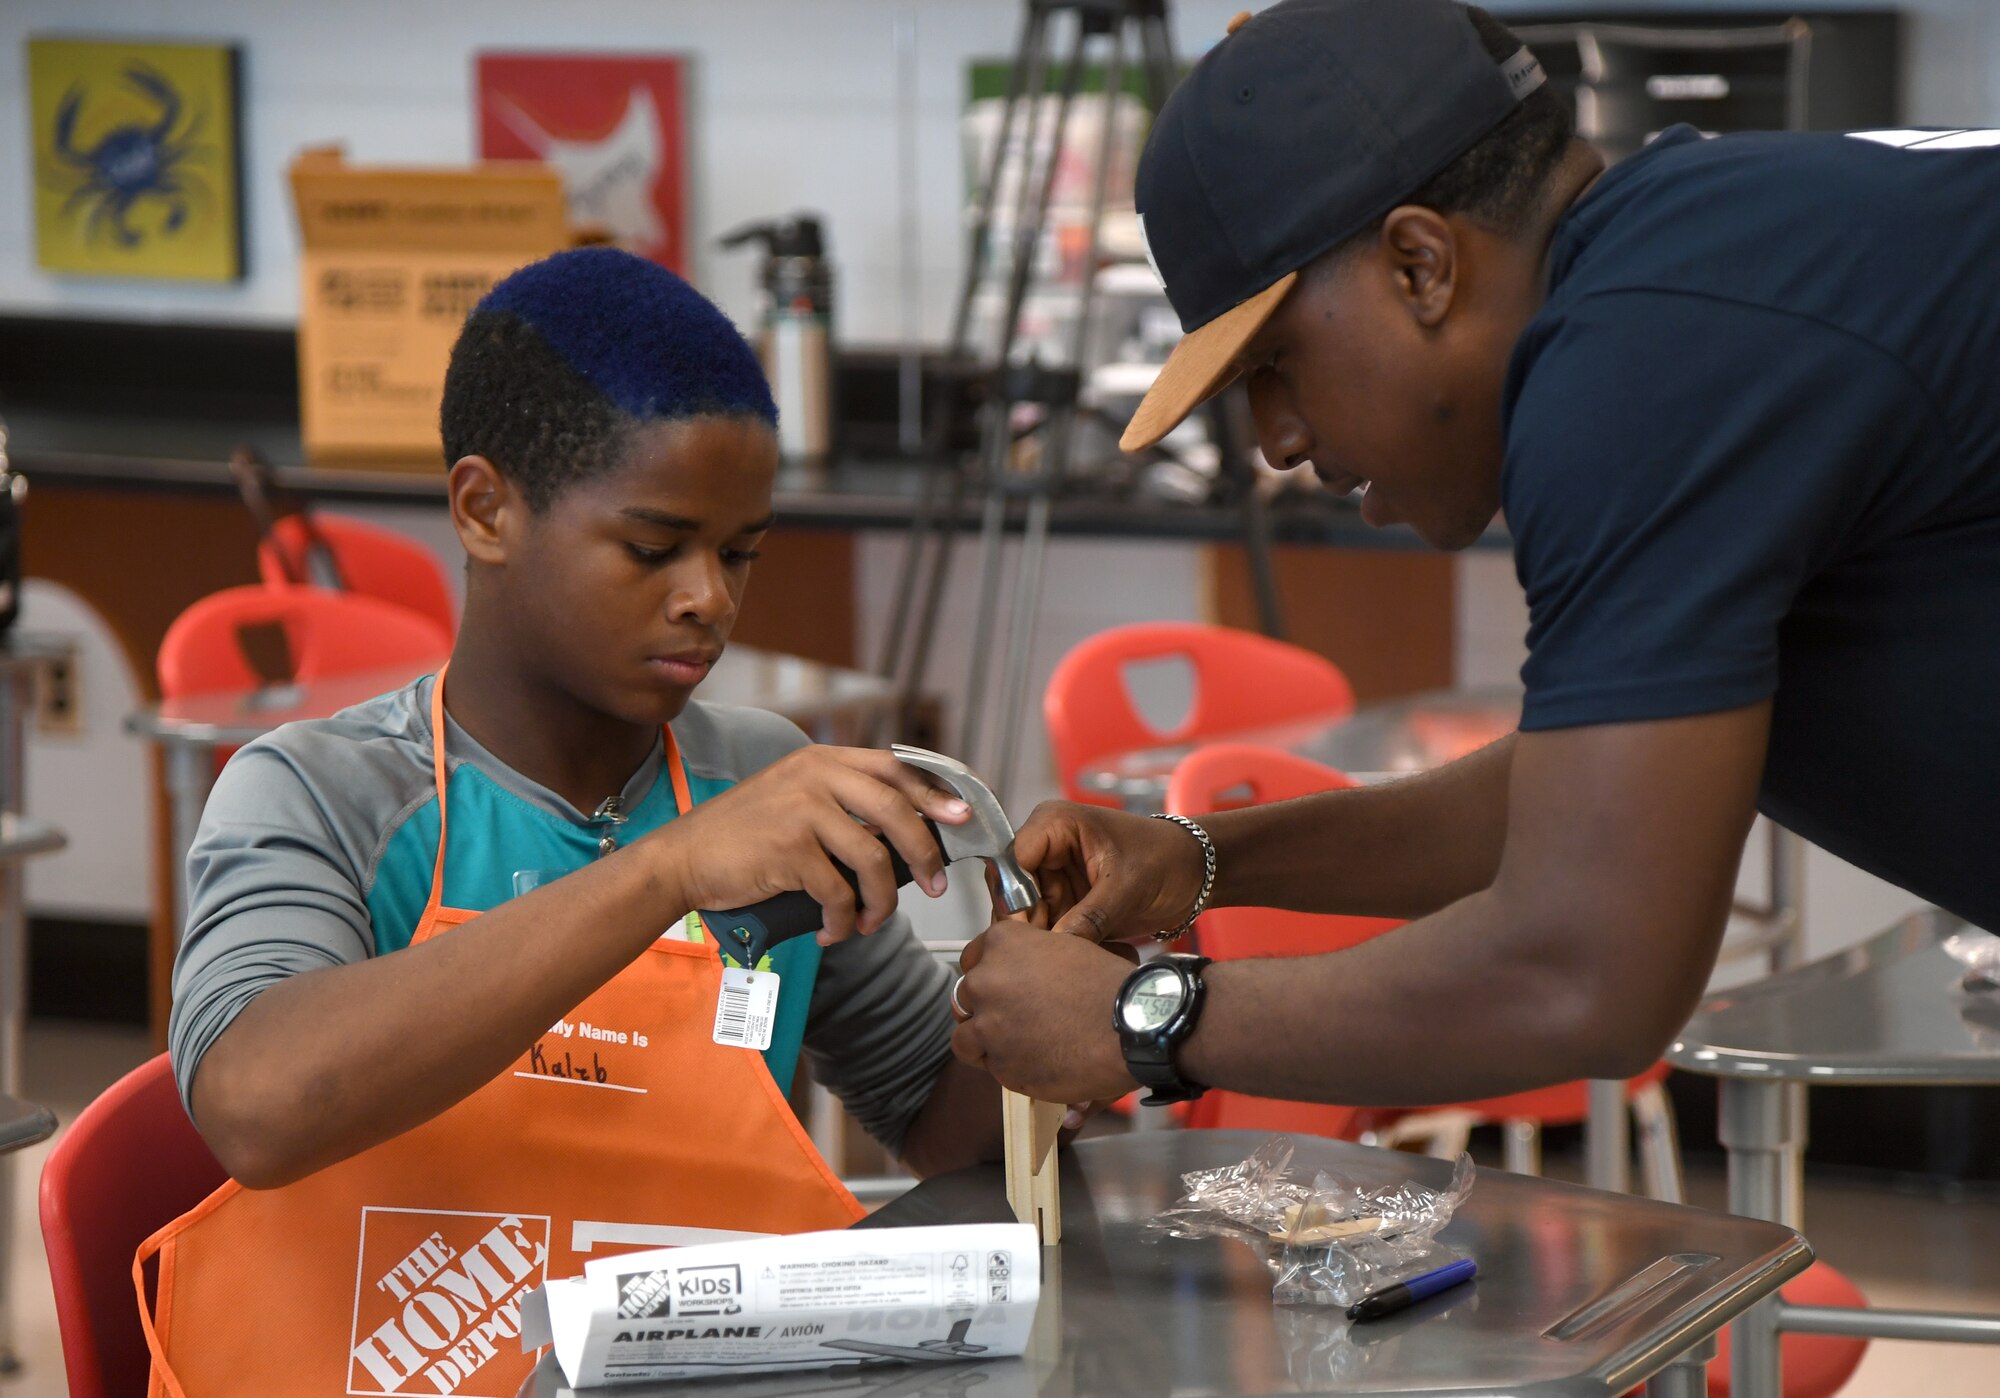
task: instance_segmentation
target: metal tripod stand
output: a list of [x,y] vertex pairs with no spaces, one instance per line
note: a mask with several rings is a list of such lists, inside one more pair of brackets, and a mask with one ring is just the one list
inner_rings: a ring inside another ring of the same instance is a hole
[[[982,492],[979,583],[967,708],[957,749],[978,765],[998,619],[1004,528],[1011,503],[1025,501],[1024,538],[1004,645],[998,751],[982,768],[1003,795],[1012,778],[1026,702],[1030,653],[1047,541],[1051,498],[1067,472],[1094,303],[1101,229],[1116,128],[1111,105],[1125,84],[1128,39],[1143,73],[1146,102],[1156,112],[1177,78],[1166,19],[1166,0],[1028,0],[997,134],[975,208],[969,257],[946,357],[947,389],[933,399],[926,444],[934,454],[948,449],[954,417],[976,402],[980,422],[975,469],[928,473],[900,568],[880,672],[897,682],[906,725],[922,688],[955,537],[974,476]],[[1017,335],[1073,106],[1092,48],[1101,49],[1107,106],[1095,171],[1085,270],[1067,364],[1014,363]],[[975,366],[970,344],[973,303],[992,257],[993,217],[1001,177],[1025,101],[1023,176],[1016,191],[1012,253],[996,354]],[[1070,19],[1067,55],[1061,59],[1051,141],[1038,141],[1060,19]],[[1031,433],[1015,436],[1016,410],[1031,405],[1042,413]]]

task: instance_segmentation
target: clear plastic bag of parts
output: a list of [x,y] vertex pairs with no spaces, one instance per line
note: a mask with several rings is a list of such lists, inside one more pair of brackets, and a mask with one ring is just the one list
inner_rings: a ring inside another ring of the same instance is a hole
[[1273,1300],[1280,1305],[1347,1307],[1385,1286],[1414,1277],[1456,1260],[1458,1255],[1435,1238],[1472,1189],[1475,1171],[1469,1155],[1459,1155],[1448,1186],[1441,1192],[1413,1182],[1372,1188],[1323,1170],[1307,1181],[1291,1177],[1293,1142],[1279,1135],[1238,1164],[1183,1175],[1184,1196],[1150,1221],[1157,1234],[1178,1238],[1233,1237],[1257,1247],[1274,1273]]
[[1967,928],[1945,939],[1943,947],[1961,970],[1951,986],[1960,1018],[1974,1043],[1988,1049],[2000,1049],[2000,937],[1981,929]]
[[2000,936],[1981,929],[1967,928],[1945,939],[1944,949],[1963,969],[1957,988],[1969,995],[1989,996],[2000,1002]]

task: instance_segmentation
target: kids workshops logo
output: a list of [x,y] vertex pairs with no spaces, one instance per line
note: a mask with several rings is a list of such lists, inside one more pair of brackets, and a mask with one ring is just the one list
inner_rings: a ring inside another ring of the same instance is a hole
[[475,1398],[511,1398],[514,1383],[482,1381],[482,1371],[501,1350],[518,1355],[519,1309],[525,1294],[543,1281],[550,1227],[548,1217],[370,1208],[363,1211],[354,1326],[347,1386],[348,1394],[436,1393]]

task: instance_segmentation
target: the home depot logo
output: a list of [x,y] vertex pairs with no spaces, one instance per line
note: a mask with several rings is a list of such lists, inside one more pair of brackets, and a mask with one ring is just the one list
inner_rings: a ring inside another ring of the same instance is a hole
[[[436,1393],[475,1398],[511,1398],[520,1380],[519,1307],[524,1295],[543,1281],[550,1229],[548,1216],[485,1214],[367,1207],[362,1214],[355,1310],[347,1388],[349,1394]],[[504,1350],[515,1363],[488,1364]]]
[[666,1268],[641,1273],[622,1275],[618,1278],[619,1317],[631,1319],[644,1318],[668,1318],[671,1314],[671,1273]]

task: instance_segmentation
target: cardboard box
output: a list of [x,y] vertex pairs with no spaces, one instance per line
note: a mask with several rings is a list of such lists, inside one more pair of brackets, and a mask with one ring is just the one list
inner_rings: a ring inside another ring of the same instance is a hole
[[343,460],[390,469],[435,470],[441,457],[438,411],[450,349],[469,310],[494,282],[518,267],[569,244],[561,180],[554,169],[534,162],[492,162],[456,169],[354,167],[335,149],[305,151],[289,171],[301,229],[301,311],[299,329],[302,431],[306,453],[314,461]]

